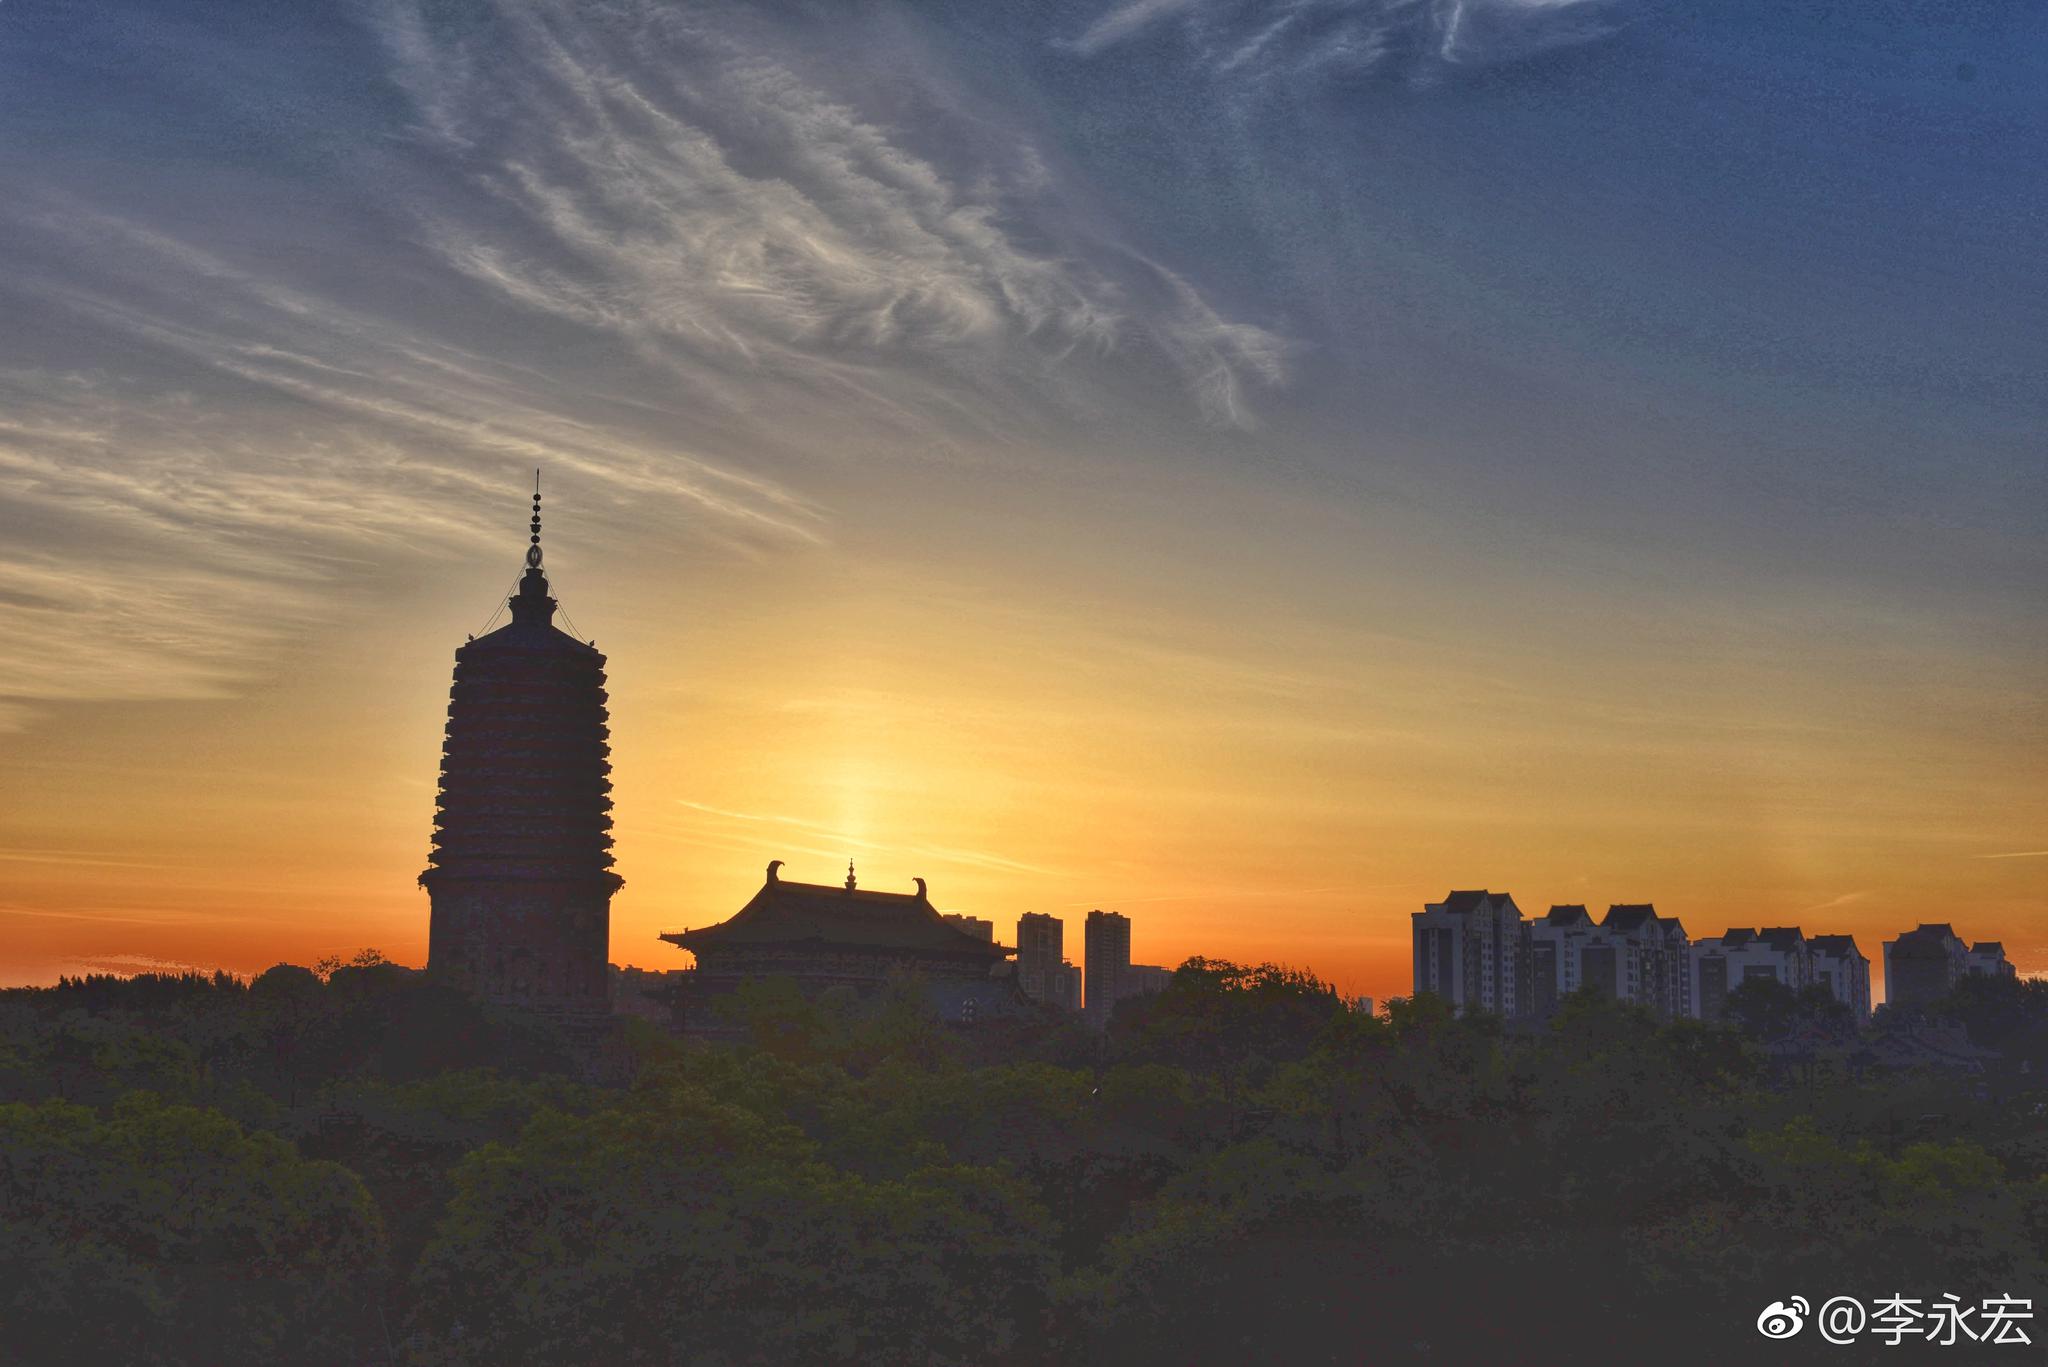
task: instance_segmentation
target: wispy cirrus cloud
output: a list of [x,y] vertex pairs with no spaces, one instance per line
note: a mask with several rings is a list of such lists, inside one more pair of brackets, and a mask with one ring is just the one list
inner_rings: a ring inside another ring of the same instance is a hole
[[[915,131],[862,113],[859,84],[786,58],[754,28],[739,36],[704,13],[630,2],[603,13],[562,5],[500,6],[490,27],[490,62],[477,59],[477,36],[439,35],[418,9],[395,9],[386,29],[402,83],[418,102],[422,130],[468,173],[488,204],[444,203],[430,218],[426,234],[447,264],[521,305],[619,337],[687,382],[787,386],[933,426],[962,423],[997,432],[1035,403],[1085,404],[1106,356],[1137,370],[1162,362],[1178,375],[1206,420],[1249,426],[1248,390],[1285,382],[1283,341],[1259,325],[1223,320],[1187,281],[1043,214],[1048,172],[1030,143],[959,116],[923,150]],[[927,111],[945,114],[956,97],[935,75],[901,72]]]
[[158,861],[144,861],[66,850],[44,849],[16,849],[0,848],[0,863],[44,864],[58,866],[160,869],[174,866]]
[[17,646],[0,653],[0,729],[18,728],[51,702],[229,698],[253,684],[280,647],[333,615],[349,580],[373,564],[500,549],[473,519],[450,511],[506,497],[506,464],[576,473],[585,490],[646,511],[666,508],[739,545],[818,539],[820,513],[773,481],[722,466],[625,424],[584,420],[550,401],[545,386],[516,368],[239,268],[192,244],[58,196],[39,196],[6,226],[45,245],[45,272],[11,287],[51,315],[91,329],[112,352],[142,348],[150,368],[0,368],[0,635]]
[[1217,75],[1245,81],[1394,74],[1425,81],[1459,66],[1486,66],[1525,59],[1544,51],[1594,40],[1613,31],[1618,0],[1280,0],[1122,0],[1061,45],[1084,58],[1168,31],[1185,43],[1197,64]]

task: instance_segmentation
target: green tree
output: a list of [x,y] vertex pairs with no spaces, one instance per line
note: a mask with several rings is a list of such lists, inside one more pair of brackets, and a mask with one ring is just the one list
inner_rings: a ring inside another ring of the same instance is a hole
[[1050,1270],[1043,1216],[1020,1185],[991,1168],[924,1167],[899,1180],[871,1181],[829,1167],[802,1133],[679,1084],[637,1094],[632,1105],[580,1117],[543,1112],[514,1144],[489,1144],[462,1160],[449,1213],[416,1272],[425,1361],[435,1363],[869,1362],[1000,1362],[1036,1332]]
[[359,1361],[372,1347],[384,1246],[379,1218],[360,1182],[336,1164],[307,1161],[276,1136],[249,1133],[216,1112],[170,1104],[137,1092],[103,1113],[63,1101],[0,1106],[0,1339],[19,1363],[252,1364]]
[[1795,990],[1771,976],[1746,980],[1728,993],[1724,1009],[1726,1019],[1754,1037],[1768,1041],[1803,1033],[1831,1036],[1848,1036],[1854,1033],[1854,1020],[1848,1007],[1837,1000],[1826,986],[1814,984]]

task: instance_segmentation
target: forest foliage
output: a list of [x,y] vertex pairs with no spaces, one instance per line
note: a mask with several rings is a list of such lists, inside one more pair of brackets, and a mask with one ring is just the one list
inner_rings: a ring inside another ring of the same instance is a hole
[[1308,973],[1191,959],[1162,994],[1123,1003],[1106,1033],[1054,1014],[965,1030],[932,1019],[915,983],[867,1000],[761,983],[739,1003],[747,1043],[703,1046],[630,1022],[631,1083],[582,1082],[571,1049],[538,1022],[494,1010],[370,954],[257,977],[93,978],[0,995],[0,1340],[20,1364],[609,1364],[1458,1361],[1720,1360],[1754,1348],[1757,1310],[1786,1295],[2033,1295],[2048,1284],[2048,985],[1972,980],[1931,1010],[1989,1052],[1982,1071],[1868,1069],[1838,1052],[1789,1061],[1763,1044],[1793,1031],[1856,1031],[1823,999],[1748,989],[1728,1026],[1660,1021],[1633,1007],[1580,995],[1541,1030],[1452,1015],[1427,996],[1361,1016]]

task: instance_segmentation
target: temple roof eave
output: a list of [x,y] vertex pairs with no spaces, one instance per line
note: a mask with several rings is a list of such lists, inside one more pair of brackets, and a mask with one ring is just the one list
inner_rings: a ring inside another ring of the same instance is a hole
[[851,881],[844,888],[782,880],[772,865],[767,880],[739,911],[722,923],[660,935],[661,939],[685,949],[785,948],[799,951],[857,953],[976,963],[994,963],[1013,956],[1015,948],[980,939],[945,921],[930,902],[921,879],[914,894],[854,888]]
[[992,961],[1006,958],[1015,953],[1015,947],[971,939],[964,947],[884,944],[852,939],[838,939],[821,936],[774,938],[732,937],[721,933],[730,923],[687,931],[660,933],[658,939],[695,952],[701,949],[725,950],[746,949],[854,952],[881,955]]

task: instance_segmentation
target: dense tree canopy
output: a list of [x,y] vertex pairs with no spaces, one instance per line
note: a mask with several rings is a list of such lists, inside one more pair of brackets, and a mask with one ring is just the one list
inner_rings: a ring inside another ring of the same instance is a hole
[[[1721,1361],[1755,1348],[1757,1311],[1788,1294],[2026,1295],[2048,1282],[2048,1097],[2030,1060],[2048,1017],[2038,984],[1972,982],[1936,1007],[1859,1030],[1821,1002],[1750,988],[1722,1027],[1656,1020],[1639,1009],[1580,994],[1539,1031],[1453,1015],[1426,996],[1363,1017],[1307,973],[1191,960],[1160,994],[1123,1003],[1105,1033],[1053,1014],[1024,1025],[962,1031],[930,1018],[915,983],[868,1000],[764,982],[734,1004],[746,1043],[707,1047],[631,1024],[632,1082],[595,1086],[542,1026],[476,1004],[373,956],[256,978],[88,979],[0,998],[0,1341],[27,1363],[948,1363],[1571,1360]],[[1917,1022],[1964,1029],[1990,1062],[1964,1071],[1876,1069],[1862,1045]]]
[[385,1253],[381,1221],[360,1179],[338,1164],[307,1160],[276,1134],[251,1133],[216,1111],[163,1103],[146,1092],[132,1092],[102,1112],[61,1100],[0,1105],[0,1310],[9,1351],[31,1361],[275,1363],[342,1360],[367,1344],[363,1322],[378,1310],[371,1293]]

